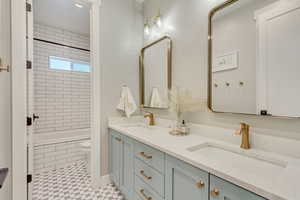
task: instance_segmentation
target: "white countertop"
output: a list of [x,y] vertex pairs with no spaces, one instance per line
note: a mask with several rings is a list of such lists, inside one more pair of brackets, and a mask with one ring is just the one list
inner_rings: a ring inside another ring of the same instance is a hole
[[162,127],[147,130],[143,131],[136,129],[124,126],[124,121],[118,122],[111,120],[108,127],[140,142],[144,143],[190,164],[244,188],[259,195],[271,200],[300,200],[299,184],[300,178],[300,161],[294,158],[273,153],[261,151],[256,149],[244,150],[239,151],[245,151],[249,154],[260,156],[270,156],[273,158],[283,161],[287,165],[283,167],[273,167],[268,169],[269,164],[257,165],[258,163],[250,159],[245,163],[238,166],[231,165],[231,162],[225,157],[213,160],[206,156],[200,155],[188,150],[192,147],[209,143],[219,144],[228,148],[239,149],[239,145],[232,144],[219,140],[203,137],[200,132],[199,133],[193,133],[187,136],[172,136],[169,134],[170,128]]

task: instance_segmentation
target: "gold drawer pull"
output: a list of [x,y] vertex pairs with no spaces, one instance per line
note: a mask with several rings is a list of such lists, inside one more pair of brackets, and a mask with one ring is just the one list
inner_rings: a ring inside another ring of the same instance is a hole
[[152,197],[148,197],[144,192],[144,189],[141,189],[140,192],[142,196],[143,196],[145,200],[152,200]]
[[145,154],[144,152],[140,152],[140,155],[147,159],[152,159],[152,156],[150,155]]
[[119,142],[121,142],[123,140],[120,138],[114,138]]
[[206,184],[202,181],[200,181],[196,183],[197,187],[199,188],[203,188],[205,185]]
[[215,197],[219,196],[220,192],[218,189],[214,189],[210,192],[211,196]]
[[145,170],[141,170],[140,173],[145,179],[150,180],[153,178],[151,176],[147,176],[144,171]]

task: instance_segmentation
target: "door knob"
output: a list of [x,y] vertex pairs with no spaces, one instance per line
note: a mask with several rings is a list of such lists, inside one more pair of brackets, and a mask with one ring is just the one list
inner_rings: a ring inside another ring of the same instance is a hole
[[3,67],[2,60],[0,57],[0,72],[7,71],[5,72],[9,72],[9,65],[8,65],[5,67]]

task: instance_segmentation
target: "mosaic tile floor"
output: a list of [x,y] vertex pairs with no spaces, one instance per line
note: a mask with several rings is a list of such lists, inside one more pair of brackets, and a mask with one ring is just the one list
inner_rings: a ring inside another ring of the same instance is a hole
[[34,175],[33,186],[33,196],[32,200],[124,200],[120,193],[115,187],[110,184],[104,187],[99,188],[95,190],[91,185],[91,179],[87,172],[86,166],[86,162],[81,161],[70,166],[56,170],[49,171]]

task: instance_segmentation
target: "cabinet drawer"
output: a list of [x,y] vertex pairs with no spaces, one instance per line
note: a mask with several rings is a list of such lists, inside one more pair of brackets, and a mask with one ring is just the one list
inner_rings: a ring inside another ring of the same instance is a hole
[[150,187],[145,183],[137,176],[135,176],[135,191],[142,200],[146,200],[148,199],[155,200],[163,200],[163,198]]
[[160,151],[148,146],[138,142],[136,142],[134,150],[135,152],[135,156],[139,159],[143,161],[155,169],[164,174],[164,172],[165,164],[164,166],[165,158],[164,153],[163,153]]
[[215,176],[211,175],[210,176],[210,199],[213,200],[221,200],[225,199],[236,200],[265,200],[264,198],[244,189]]
[[138,159],[135,159],[135,175],[137,176],[146,183],[153,189],[162,196],[164,196],[164,176],[160,173],[150,167],[149,166]]

